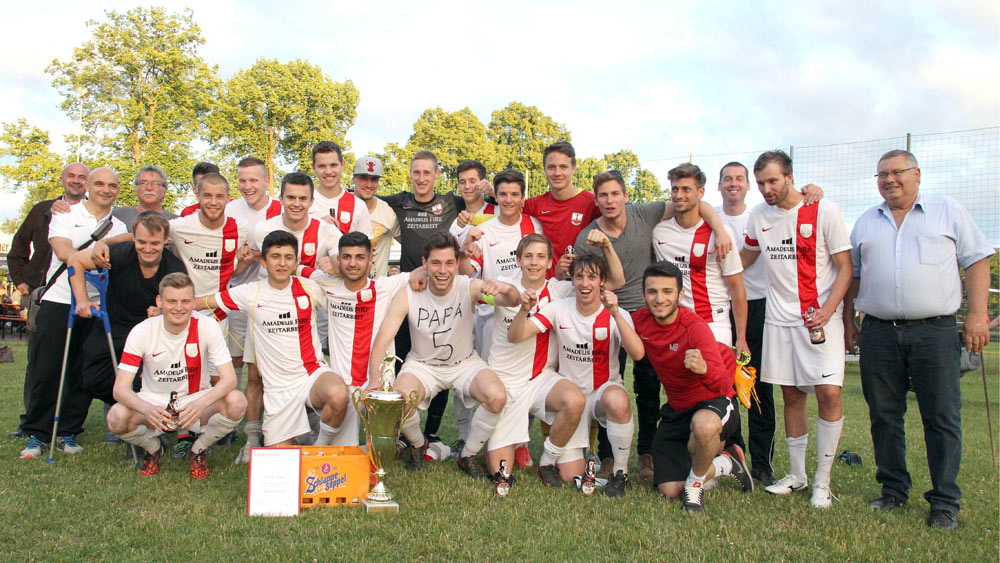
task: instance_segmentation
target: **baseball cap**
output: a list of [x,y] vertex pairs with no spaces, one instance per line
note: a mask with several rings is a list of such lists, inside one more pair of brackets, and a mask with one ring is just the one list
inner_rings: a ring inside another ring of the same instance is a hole
[[380,160],[375,158],[366,156],[358,159],[355,164],[353,174],[356,175],[364,175],[381,177],[383,173],[383,166]]

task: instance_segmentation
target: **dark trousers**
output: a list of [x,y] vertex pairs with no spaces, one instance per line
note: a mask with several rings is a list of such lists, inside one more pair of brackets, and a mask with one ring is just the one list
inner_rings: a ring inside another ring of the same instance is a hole
[[89,397],[100,400],[108,404],[114,404],[113,387],[117,370],[117,365],[120,360],[128,333],[122,330],[112,332],[115,356],[112,360],[108,346],[106,334],[100,325],[89,333],[84,344],[83,388]]
[[[660,402],[660,382],[649,360],[645,357],[633,364],[633,387],[636,403],[636,418],[638,422],[637,455],[643,455],[651,452],[659,416]],[[598,438],[598,456],[602,459],[613,457],[613,453],[604,427],[599,427]],[[624,379],[624,374],[627,358],[627,353],[623,346],[619,353],[620,372]]]
[[[30,335],[27,376],[28,398],[27,409],[22,427],[25,432],[35,436],[44,442],[50,441],[60,380],[60,375],[66,339],[69,305],[43,301],[38,311],[37,330]],[[91,332],[98,331],[98,320],[75,318],[67,360],[60,418],[59,434],[63,436],[81,434],[91,399],[83,387],[84,344]]]
[[751,407],[748,411],[748,450],[754,475],[773,474],[772,465],[776,428],[774,394],[772,384],[761,382],[761,362],[766,299],[748,300],[748,314],[746,332],[747,344],[751,354],[750,366],[755,367],[758,377],[754,387],[759,400],[751,402]]
[[860,372],[864,396],[868,404],[876,466],[876,480],[882,485],[882,493],[907,500],[912,483],[906,465],[906,451],[904,417],[907,407],[907,391],[912,388],[915,394],[922,421],[932,487],[923,497],[935,508],[958,512],[961,492],[957,483],[962,449],[960,374],[959,370],[961,339],[954,316],[939,317],[925,322],[895,326],[893,322],[878,319],[868,315],[862,322]]

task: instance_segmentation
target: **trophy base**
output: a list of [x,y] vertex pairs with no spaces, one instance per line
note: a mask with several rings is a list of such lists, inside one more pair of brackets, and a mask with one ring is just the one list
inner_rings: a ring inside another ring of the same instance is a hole
[[362,499],[361,504],[366,513],[380,512],[391,513],[399,513],[399,505],[394,501],[370,501],[366,499]]

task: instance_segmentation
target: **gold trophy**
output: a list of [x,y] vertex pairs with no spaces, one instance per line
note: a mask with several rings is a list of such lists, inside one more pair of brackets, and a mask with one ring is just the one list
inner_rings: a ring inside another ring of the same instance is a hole
[[367,392],[360,388],[355,389],[352,394],[352,402],[365,426],[366,439],[369,457],[376,470],[377,483],[362,502],[366,512],[382,511],[398,513],[399,507],[387,489],[384,480],[386,472],[385,467],[393,462],[397,454],[397,445],[402,421],[412,414],[416,408],[418,400],[416,392],[412,391],[408,397],[392,389],[392,383],[394,379],[393,364],[397,359],[393,354],[384,359],[380,368],[380,389]]

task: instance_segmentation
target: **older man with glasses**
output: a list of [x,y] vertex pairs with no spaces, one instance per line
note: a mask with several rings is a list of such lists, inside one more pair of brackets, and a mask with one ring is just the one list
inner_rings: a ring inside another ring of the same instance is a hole
[[169,220],[176,218],[176,214],[164,210],[162,205],[168,185],[165,173],[162,168],[151,165],[145,165],[138,170],[135,179],[135,186],[138,205],[130,207],[117,207],[112,213],[114,217],[122,221],[131,230],[131,226],[140,213],[144,211],[154,211],[159,213]]

